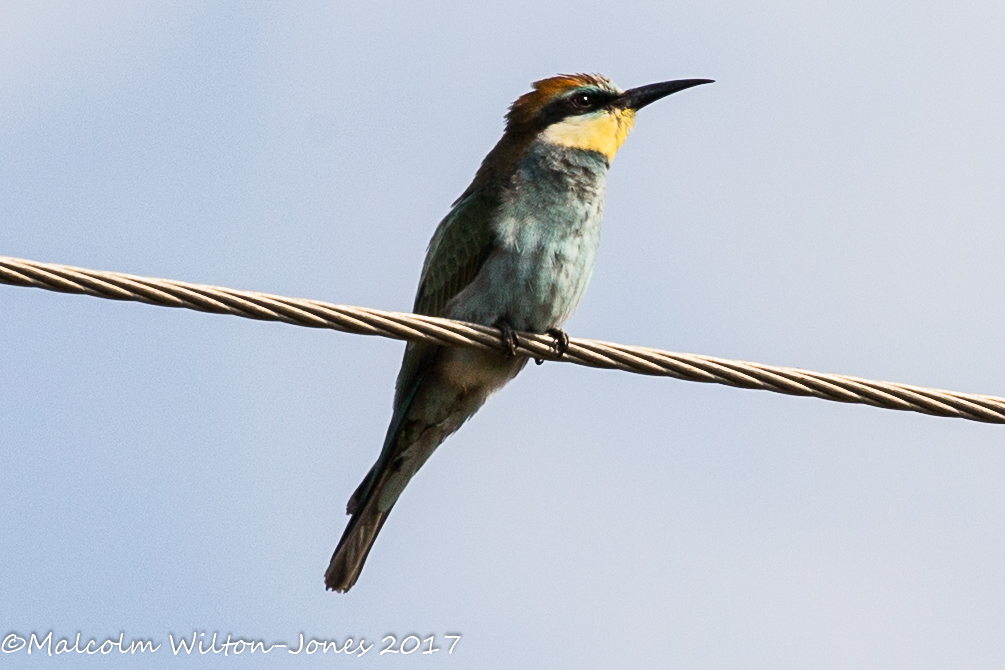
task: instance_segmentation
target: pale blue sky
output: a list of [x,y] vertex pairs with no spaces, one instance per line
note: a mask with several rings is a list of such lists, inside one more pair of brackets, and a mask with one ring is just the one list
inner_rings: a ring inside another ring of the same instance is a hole
[[[0,254],[396,310],[409,309],[428,237],[501,133],[506,106],[535,80],[559,72],[600,71],[624,87],[694,76],[718,81],[647,107],[611,169],[603,240],[592,286],[567,328],[572,335],[1005,396],[1005,226],[1005,7],[1000,2],[664,3],[219,3],[13,0],[0,7]],[[1001,667],[1005,655],[1005,428],[555,364],[529,368],[440,449],[407,490],[381,534],[358,585],[346,596],[323,591],[323,572],[345,522],[344,503],[380,450],[402,343],[0,285],[0,454],[3,482],[0,492],[0,634],[54,631],[55,636],[154,638],[204,631],[295,644],[299,634],[328,638],[463,634],[453,656],[363,657],[357,666],[516,667]],[[165,647],[139,667],[187,667]],[[243,655],[234,667],[279,667],[286,658]],[[90,661],[94,668],[123,663],[115,654]]]

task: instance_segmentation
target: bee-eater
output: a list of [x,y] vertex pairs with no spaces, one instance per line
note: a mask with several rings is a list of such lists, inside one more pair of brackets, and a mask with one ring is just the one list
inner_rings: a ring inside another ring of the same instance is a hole
[[658,99],[711,80],[691,79],[663,82],[623,91],[601,75],[558,75],[538,82],[510,106],[504,135],[484,159],[474,179],[436,229],[427,249],[413,310],[417,314],[451,318],[500,328],[504,346],[498,351],[481,351],[411,342],[407,346],[396,384],[392,418],[378,459],[349,500],[346,512],[352,516],[334,553],[325,576],[326,588],[344,593],[356,583],[372,544],[405,486],[436,448],[480,408],[487,398],[517,375],[528,361],[516,354],[516,331],[551,334],[561,355],[569,340],[559,328],[577,307],[594,270],[605,198],[607,169],[633,126],[636,111]]

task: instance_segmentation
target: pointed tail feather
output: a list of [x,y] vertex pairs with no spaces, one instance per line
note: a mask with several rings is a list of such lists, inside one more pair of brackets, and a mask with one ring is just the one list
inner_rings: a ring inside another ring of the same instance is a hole
[[390,511],[379,511],[377,497],[371,494],[362,506],[358,505],[333,555],[325,576],[326,589],[344,593],[349,590],[357,581],[369,552]]
[[[468,367],[476,368],[483,363],[490,366],[488,374],[470,387],[455,383],[445,372],[435,379],[431,393],[419,394],[420,387],[427,379],[428,369],[414,376],[409,387],[400,387],[410,390],[396,398],[396,405],[380,456],[348,501],[347,512],[352,517],[333,555],[325,577],[326,588],[345,593],[356,583],[375,540],[392,508],[410,480],[447,436],[453,433],[483,404],[490,393],[514,376],[526,362],[525,358],[514,361],[502,359],[505,364],[501,368],[493,357],[487,357],[487,363],[478,359]],[[466,358],[462,358],[460,363],[453,361],[454,366],[465,364]]]
[[403,421],[414,399],[418,383],[414,382],[409,392],[398,402],[387,432],[380,456],[349,499],[346,512],[351,518],[334,552],[325,575],[326,589],[342,593],[347,592],[357,581],[369,552],[393,505],[393,501],[381,512],[379,502],[389,474],[388,458],[395,449]]

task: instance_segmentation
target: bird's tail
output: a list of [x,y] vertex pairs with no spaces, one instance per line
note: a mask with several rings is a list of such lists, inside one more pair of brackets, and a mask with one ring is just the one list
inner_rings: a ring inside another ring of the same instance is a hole
[[356,583],[371,548],[391,509],[380,511],[378,504],[380,486],[372,486],[366,491],[375,472],[371,472],[363,481],[350,500],[347,510],[352,517],[337,546],[325,575],[326,588],[338,592],[346,592]]
[[367,557],[398,496],[396,495],[388,501],[381,502],[388,479],[397,469],[389,468],[388,457],[394,449],[399,438],[403,423],[415,397],[414,388],[396,409],[386,435],[381,455],[349,499],[346,510],[351,518],[334,552],[325,575],[326,589],[342,593],[348,591],[357,581]]
[[[352,516],[333,555],[325,577],[326,588],[344,593],[356,583],[369,552],[388,515],[409,481],[444,439],[455,431],[483,404],[490,393],[510,379],[523,367],[527,359],[502,359],[503,364],[489,357],[487,361],[475,360],[479,364],[490,369],[485,375],[488,380],[468,388],[444,379],[435,379],[429,393],[419,391],[428,377],[416,374],[407,391],[396,397],[395,409],[380,456],[349,501],[346,512]],[[431,351],[434,358],[439,355],[439,349]],[[405,378],[414,377],[409,372]]]

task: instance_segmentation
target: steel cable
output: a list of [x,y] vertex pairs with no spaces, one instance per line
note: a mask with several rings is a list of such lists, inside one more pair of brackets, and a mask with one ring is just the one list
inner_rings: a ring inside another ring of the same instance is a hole
[[[59,265],[0,256],[0,283],[209,312],[403,340],[422,341],[441,345],[500,350],[504,348],[498,329],[449,319],[333,304],[315,300],[297,299],[255,292]],[[556,353],[552,336],[519,332],[517,354],[550,361],[564,361],[588,366],[802,396],[992,423],[1005,423],[1005,398],[955,392],[804,370],[569,337],[569,348],[561,357]]]

